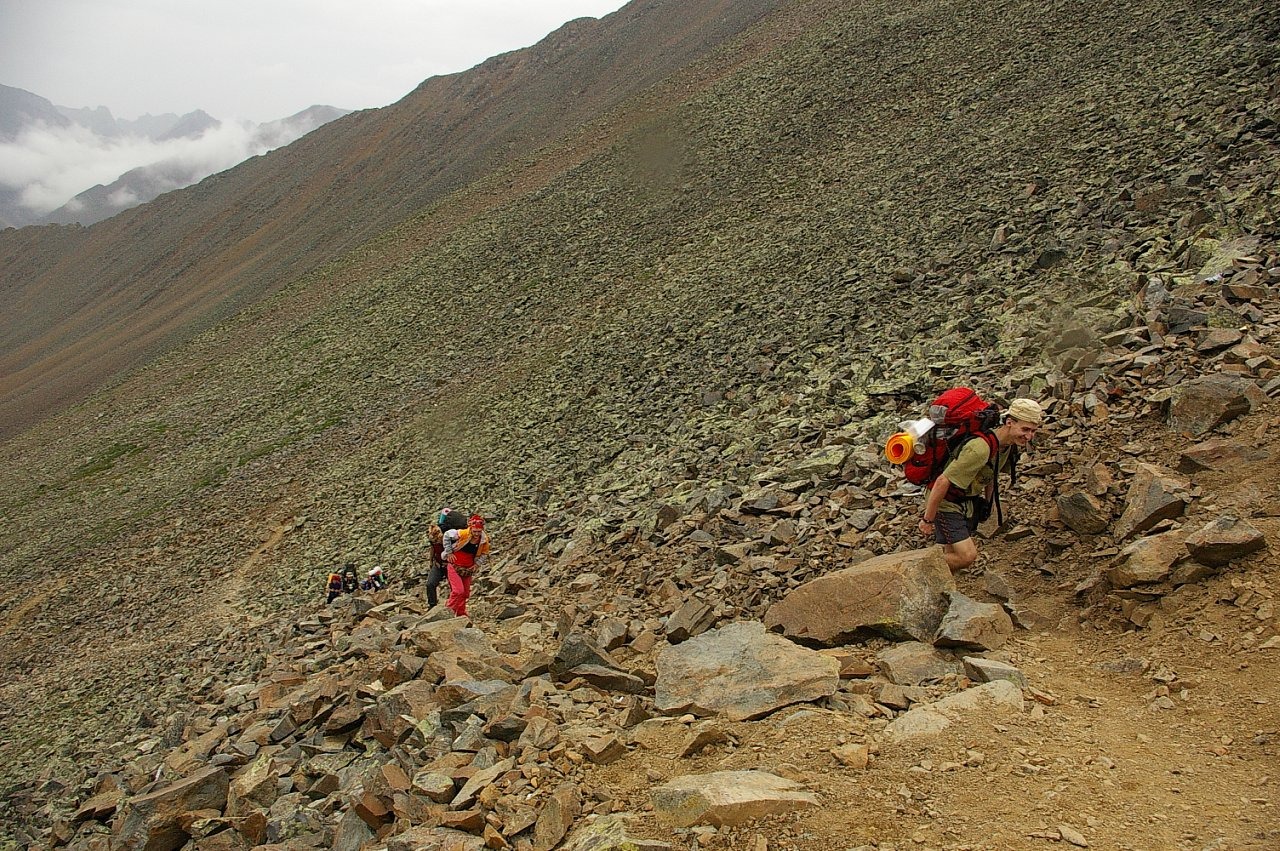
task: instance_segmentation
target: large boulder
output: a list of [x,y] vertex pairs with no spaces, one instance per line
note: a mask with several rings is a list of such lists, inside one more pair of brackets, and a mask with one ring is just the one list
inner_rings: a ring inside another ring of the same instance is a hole
[[949,605],[947,594],[955,589],[954,581],[938,546],[875,557],[852,567],[830,573],[799,587],[768,609],[764,619],[765,627],[799,641],[830,646],[845,644],[872,631],[897,640],[932,641]]
[[1246,521],[1227,514],[1215,520],[1188,536],[1185,543],[1191,555],[1197,562],[1214,567],[1222,567],[1234,560],[1262,549],[1266,546],[1266,540],[1261,531]]
[[1173,429],[1199,436],[1250,411],[1252,406],[1251,399],[1259,393],[1255,384],[1249,380],[1239,376],[1217,373],[1184,382],[1175,387],[1168,401],[1166,420]]
[[129,800],[117,816],[113,847],[130,851],[174,851],[186,844],[190,837],[180,823],[185,814],[200,810],[223,810],[227,801],[229,778],[225,770],[219,767],[208,767],[153,791]]
[[1106,573],[1106,578],[1114,588],[1125,589],[1136,585],[1160,582],[1169,577],[1175,565],[1186,556],[1185,539],[1187,534],[1179,529],[1143,538],[1128,545],[1122,550]]
[[655,705],[662,712],[690,712],[703,715],[721,714],[732,720],[744,720],[762,717],[786,705],[820,699],[834,693],[839,685],[839,661],[767,632],[759,622],[737,622],[703,634],[681,644],[664,647],[656,656]]
[[819,805],[818,798],[798,783],[763,771],[724,771],[707,774],[677,777],[652,791],[651,796],[656,814],[664,822],[677,827],[687,827],[700,824],[728,827],[738,826],[757,819],[815,808]]

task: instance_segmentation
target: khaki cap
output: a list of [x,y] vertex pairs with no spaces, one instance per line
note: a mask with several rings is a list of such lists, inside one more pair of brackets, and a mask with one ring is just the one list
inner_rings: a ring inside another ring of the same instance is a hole
[[1011,403],[1007,411],[1008,417],[1024,422],[1038,425],[1042,423],[1044,414],[1041,405],[1034,400],[1027,398],[1017,398]]

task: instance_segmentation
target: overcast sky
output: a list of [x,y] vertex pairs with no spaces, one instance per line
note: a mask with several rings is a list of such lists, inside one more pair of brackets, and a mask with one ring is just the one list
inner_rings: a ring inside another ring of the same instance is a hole
[[602,17],[626,4],[623,0],[0,0],[0,83],[23,89],[70,108],[108,106],[117,118],[133,119],[143,114],[184,113],[200,108],[220,119],[247,119],[258,122],[286,117],[316,103],[351,109],[385,106],[401,98],[427,77],[464,70],[494,55],[533,44],[568,20],[583,16]]

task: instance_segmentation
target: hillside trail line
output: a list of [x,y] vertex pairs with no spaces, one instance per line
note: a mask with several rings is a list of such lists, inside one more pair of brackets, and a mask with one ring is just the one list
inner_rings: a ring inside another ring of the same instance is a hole
[[46,601],[62,592],[68,583],[68,577],[62,576],[50,580],[34,588],[26,588],[23,593],[24,598],[0,623],[0,639],[8,636],[10,632],[20,627],[28,620],[28,616]]
[[246,617],[243,604],[247,584],[265,557],[279,546],[286,534],[296,528],[296,518],[291,518],[283,522],[273,525],[262,543],[235,567],[225,581],[212,587],[211,592],[219,598],[208,610],[208,615],[211,620],[225,627]]

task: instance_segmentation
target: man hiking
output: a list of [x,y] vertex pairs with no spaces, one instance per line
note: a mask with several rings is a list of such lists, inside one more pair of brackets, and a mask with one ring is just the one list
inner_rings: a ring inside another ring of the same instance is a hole
[[1035,400],[1020,398],[1014,400],[1004,415],[1002,423],[991,431],[998,444],[997,458],[992,459],[992,448],[985,439],[968,439],[954,455],[929,489],[918,530],[942,545],[944,557],[952,573],[966,569],[976,563],[978,551],[973,534],[988,514],[998,472],[1007,468],[1015,451],[1029,445],[1043,421],[1043,410]]

